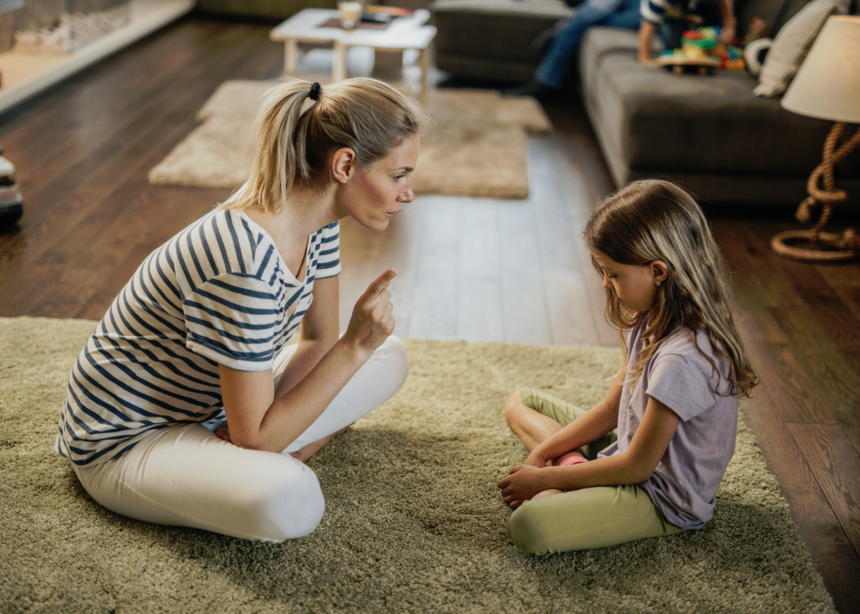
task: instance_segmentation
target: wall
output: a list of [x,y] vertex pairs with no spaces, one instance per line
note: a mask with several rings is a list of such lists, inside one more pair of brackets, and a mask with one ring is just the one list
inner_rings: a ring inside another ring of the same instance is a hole
[[0,14],[0,53],[7,51],[13,47],[15,32],[31,30],[37,31],[56,23],[60,20],[65,13],[90,13],[108,9],[127,4],[128,0],[26,0],[23,7],[19,9]]

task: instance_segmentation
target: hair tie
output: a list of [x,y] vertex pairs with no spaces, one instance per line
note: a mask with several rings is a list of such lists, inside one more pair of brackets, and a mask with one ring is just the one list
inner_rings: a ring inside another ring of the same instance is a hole
[[311,87],[309,98],[315,101],[318,100],[319,94],[321,90],[320,83],[314,82]]

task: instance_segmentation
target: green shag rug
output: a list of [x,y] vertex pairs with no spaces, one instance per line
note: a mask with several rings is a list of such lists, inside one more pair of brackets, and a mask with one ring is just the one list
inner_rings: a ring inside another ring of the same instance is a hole
[[506,538],[504,527],[509,514],[494,486],[511,465],[521,462],[526,450],[505,426],[501,410],[510,392],[521,385],[538,387],[586,407],[601,398],[621,358],[617,349],[406,340],[411,362],[410,376],[399,394],[335,440],[310,461],[326,495],[327,509],[319,528],[309,537],[280,544],[253,543],[197,530],[151,525],[117,516],[94,503],[80,486],[68,464],[51,450],[67,377],[95,322],[28,318],[0,319],[0,612],[177,612],[453,612],[694,612],[832,612],[834,606],[801,540],[774,477],[769,472],[750,432],[741,424],[737,451],[723,482],[713,520],[699,531],[590,551],[543,557],[520,554]]

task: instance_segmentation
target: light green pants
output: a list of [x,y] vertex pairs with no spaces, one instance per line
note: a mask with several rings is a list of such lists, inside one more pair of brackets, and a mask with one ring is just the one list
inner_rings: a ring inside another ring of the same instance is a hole
[[[656,508],[645,490],[636,484],[612,487],[593,487],[556,494],[525,502],[510,517],[511,540],[521,551],[536,554],[546,554],[611,546],[640,539],[674,534],[683,530],[668,522],[660,511]],[[555,420],[564,427],[586,411],[549,395],[530,389],[521,389],[520,395],[525,405]],[[604,437],[579,449],[587,459],[593,460],[599,452],[615,440],[618,434],[612,432]]]

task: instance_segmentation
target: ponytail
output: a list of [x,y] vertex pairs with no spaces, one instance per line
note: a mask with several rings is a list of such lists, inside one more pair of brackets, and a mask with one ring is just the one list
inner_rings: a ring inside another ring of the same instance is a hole
[[276,86],[265,94],[255,124],[257,148],[250,175],[244,190],[222,206],[233,209],[258,208],[270,213],[278,212],[292,190],[298,187],[322,187],[331,180],[329,160],[338,149],[349,148],[355,153],[357,166],[363,168],[386,156],[410,136],[418,134],[427,122],[426,112],[418,103],[381,81],[367,78],[355,78],[322,87],[302,80],[293,80]]

